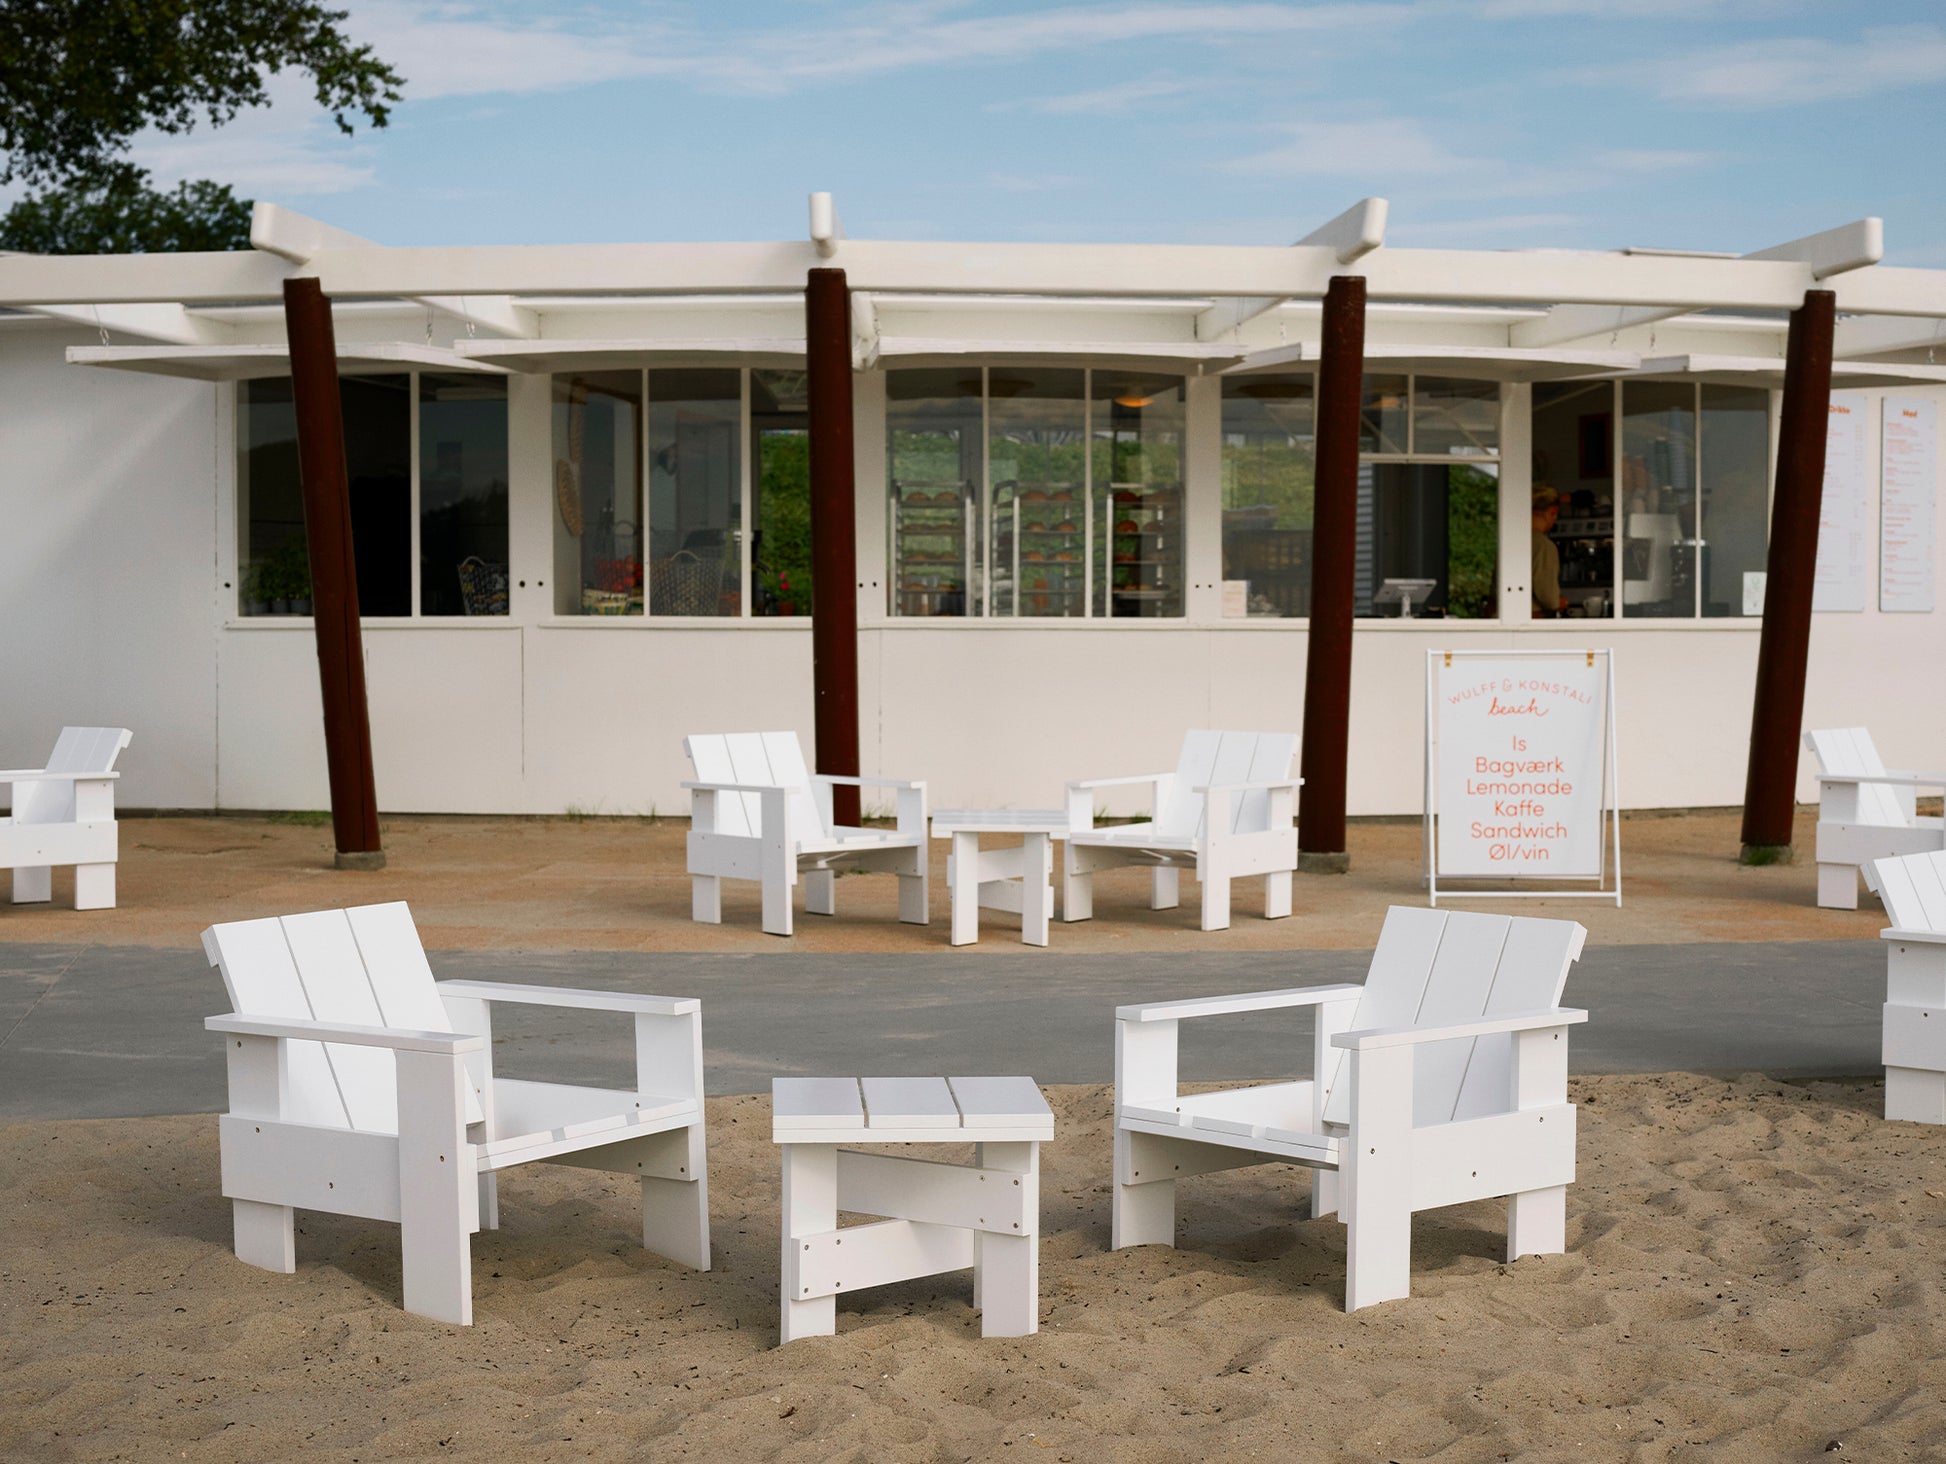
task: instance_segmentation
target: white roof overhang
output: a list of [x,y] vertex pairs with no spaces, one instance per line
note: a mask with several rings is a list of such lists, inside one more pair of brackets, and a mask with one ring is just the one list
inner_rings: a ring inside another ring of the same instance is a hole
[[1199,342],[1151,342],[1120,340],[1088,341],[902,337],[884,334],[878,342],[878,359],[887,364],[918,366],[936,362],[940,364],[966,364],[969,358],[1017,361],[1059,362],[1139,369],[1192,365],[1200,369],[1223,369],[1244,358],[1243,347]]
[[523,374],[537,374],[631,368],[647,364],[662,366],[789,365],[801,363],[806,352],[803,337],[720,337],[558,340],[474,340],[458,342],[455,349],[462,359]]
[[[1642,361],[1638,353],[1618,350],[1571,350],[1476,346],[1426,346],[1367,343],[1364,352],[1365,368],[1520,382],[1592,376],[1633,370]],[[1317,360],[1318,346],[1299,343],[1252,352],[1223,374],[1236,375],[1294,369]]]
[[[1695,378],[1712,384],[1782,386],[1785,366],[1783,358],[1696,354],[1643,359],[1635,369],[1618,373],[1625,376]],[[1871,362],[1834,361],[1830,383],[1834,389],[1855,389],[1908,385],[1946,385],[1946,366],[1915,365]]]
[[[67,361],[77,364],[216,382],[290,375],[289,352],[285,345],[258,344],[237,346],[85,346],[68,348]],[[387,373],[419,369],[499,375],[504,373],[494,365],[473,361],[444,348],[400,342],[370,343],[339,343],[336,351],[340,374]]]

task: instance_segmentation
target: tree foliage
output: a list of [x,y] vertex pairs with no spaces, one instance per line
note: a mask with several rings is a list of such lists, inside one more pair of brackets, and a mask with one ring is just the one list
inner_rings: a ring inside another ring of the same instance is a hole
[[202,120],[220,126],[246,107],[267,105],[267,76],[290,68],[311,74],[317,101],[349,135],[351,114],[363,114],[375,128],[384,126],[403,79],[367,46],[354,45],[337,28],[347,15],[306,0],[3,0],[0,14],[0,182],[52,183],[100,175],[146,126],[177,135]]
[[249,247],[251,204],[235,196],[230,187],[205,180],[184,183],[167,193],[148,187],[146,172],[128,163],[112,164],[95,177],[21,200],[0,221],[0,249],[46,254],[83,254],[241,250]]

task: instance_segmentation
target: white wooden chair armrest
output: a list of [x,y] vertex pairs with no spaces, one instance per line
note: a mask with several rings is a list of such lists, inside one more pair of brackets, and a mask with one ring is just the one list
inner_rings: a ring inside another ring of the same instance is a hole
[[1084,791],[1107,787],[1124,786],[1156,782],[1172,775],[1165,773],[1160,773],[1076,781],[1070,781],[1065,786],[1070,791]]
[[1294,789],[1303,785],[1302,777],[1275,780],[1227,783],[1193,787],[1190,791],[1205,795],[1215,792],[1267,791],[1285,789]]
[[1343,1000],[1356,1000],[1364,989],[1359,985],[1341,984],[1240,994],[1231,996],[1189,999],[1159,1003],[1122,1006],[1116,1009],[1117,1020],[1129,1022],[1171,1021],[1188,1018],[1310,1006]]
[[700,1011],[700,1000],[693,998],[671,998],[663,996],[460,979],[437,982],[435,987],[442,996],[472,998],[486,1001],[668,1016],[688,1015]]
[[1844,786],[1862,784],[1925,787],[1946,787],[1946,774],[1896,772],[1888,772],[1877,775],[1865,774],[1818,774],[1818,780],[1821,787],[1828,784]]
[[262,1017],[231,1013],[206,1018],[205,1029],[227,1034],[316,1041],[415,1052],[462,1054],[483,1050],[485,1040],[475,1035],[433,1031],[317,1022],[309,1019]]
[[926,783],[922,780],[903,780],[879,777],[824,774],[812,774],[813,781],[852,786],[892,788],[906,790],[925,789]]
[[1935,944],[1946,944],[1946,931],[1916,930],[1893,927],[1881,931],[1881,940]]
[[683,789],[693,791],[751,793],[784,793],[790,791],[782,785],[771,785],[732,783],[687,781],[678,785]]
[[1352,1031],[1335,1035],[1331,1040],[1334,1046],[1359,1051],[1414,1045],[1421,1043],[1568,1026],[1588,1021],[1586,1010],[1561,1008],[1519,1013],[1436,1027],[1406,1027]]
[[18,770],[0,770],[0,782],[35,781],[67,781],[114,780],[119,778],[119,772],[77,771],[60,771],[22,769]]

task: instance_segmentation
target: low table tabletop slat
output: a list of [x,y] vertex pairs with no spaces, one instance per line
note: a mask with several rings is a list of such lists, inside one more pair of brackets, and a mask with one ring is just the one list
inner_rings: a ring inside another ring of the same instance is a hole
[[1062,809],[996,810],[960,809],[939,809],[932,813],[932,834],[939,839],[957,833],[1021,833],[1039,833],[1054,836],[1064,835],[1068,828],[1068,816]]
[[867,1077],[860,1080],[867,1112],[867,1128],[874,1130],[950,1126],[957,1126],[959,1113],[945,1079],[936,1077]]
[[773,1082],[773,1130],[849,1128],[862,1131],[865,1124],[865,1112],[857,1078],[775,1078]]
[[958,1077],[777,1078],[773,1080],[773,1140],[780,1143],[852,1143],[880,1137],[888,1141],[952,1142],[956,1140],[1017,1141],[1053,1138],[1053,1115],[1033,1078],[1025,1076]]
[[1034,1080],[1024,1076],[974,1076],[947,1079],[960,1111],[963,1126],[969,1130],[999,1127],[1019,1127],[1045,1123],[1051,1132],[1053,1114]]

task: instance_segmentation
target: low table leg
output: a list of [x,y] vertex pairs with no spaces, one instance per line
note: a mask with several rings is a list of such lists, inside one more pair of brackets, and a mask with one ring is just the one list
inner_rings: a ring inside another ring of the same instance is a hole
[[1022,852],[1022,943],[1045,947],[1049,942],[1049,923],[1052,903],[1050,841],[1046,833],[1030,833],[1024,836]]
[[985,1231],[975,1233],[974,1270],[975,1305],[981,1310],[983,1337],[1027,1336],[1038,1331],[1038,1144],[1032,1142],[985,1143],[977,1146],[975,1162],[979,1167],[1020,1175],[1019,1183],[1031,1189],[1020,1236]]
[[950,907],[950,943],[955,946],[974,943],[978,940],[980,865],[978,834],[954,832],[951,841]]
[[836,1146],[827,1145],[786,1144],[782,1146],[782,1283],[780,1344],[806,1336],[835,1334],[835,1296],[829,1294],[800,1301],[792,1293],[800,1290],[798,1258],[803,1248],[798,1236],[823,1234],[837,1228]]

